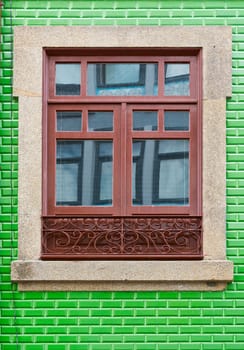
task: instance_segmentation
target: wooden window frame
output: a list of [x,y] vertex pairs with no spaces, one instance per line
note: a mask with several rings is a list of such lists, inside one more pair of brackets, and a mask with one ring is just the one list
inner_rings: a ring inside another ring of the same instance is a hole
[[[201,54],[200,50],[185,49],[183,52],[176,49],[171,51],[155,49],[149,51],[144,49],[128,50],[121,55],[123,50],[72,50],[72,56],[67,50],[47,49],[45,53],[45,71],[49,73],[44,78],[44,85],[46,89],[46,99],[44,107],[43,127],[44,126],[43,145],[43,210],[44,230],[42,259],[66,258],[71,259],[85,259],[89,258],[110,259],[140,259],[144,258],[161,259],[172,259],[176,258],[193,259],[202,259],[201,198]],[[175,253],[160,254],[156,253],[140,254],[115,253],[107,254],[102,253],[96,254],[63,254],[48,245],[46,237],[48,230],[46,226],[49,219],[54,217],[61,219],[76,217],[105,218],[114,217],[123,220],[132,217],[137,221],[141,218],[150,220],[163,218],[167,220],[173,219],[184,221],[186,226],[185,230],[190,229],[189,220],[200,220],[197,225],[197,238],[198,244],[194,243],[193,251],[189,252],[179,249]],[[57,140],[109,140],[113,142],[113,204],[109,206],[60,206],[55,204],[55,147]],[[132,205],[132,140],[149,140],[182,139],[189,140],[189,151],[190,155],[189,164],[190,179],[189,184],[189,205]],[[89,63],[158,63],[158,95],[154,96],[89,96],[87,90],[87,68]],[[190,71],[189,96],[164,96],[164,68],[166,63],[189,63]],[[81,63],[81,80],[80,95],[55,95],[55,63]],[[187,110],[190,116],[190,126],[188,131],[164,131],[164,110],[170,110],[174,111]],[[132,118],[133,110],[158,111],[158,129],[151,131],[134,131],[132,127]],[[82,131],[56,131],[56,111],[80,111],[82,115]],[[88,111],[113,111],[114,115],[113,131],[88,131]]]

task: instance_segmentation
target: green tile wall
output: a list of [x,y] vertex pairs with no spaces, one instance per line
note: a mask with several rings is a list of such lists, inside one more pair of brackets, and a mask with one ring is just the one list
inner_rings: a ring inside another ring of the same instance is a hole
[[[244,350],[244,344],[244,4],[243,0],[195,0],[160,0],[107,0],[82,1],[4,0],[2,11],[2,27],[0,73],[0,158],[1,162],[0,193],[1,280],[0,291],[1,295],[0,342],[2,350],[170,350]],[[10,261],[17,258],[17,184],[18,104],[16,99],[11,105],[11,50],[12,46],[11,23],[15,26],[22,25],[186,25],[230,25],[233,29],[233,96],[227,102],[227,254],[235,264],[235,273],[234,282],[223,292],[18,292],[16,285],[10,284]],[[11,19],[11,3],[13,19]]]

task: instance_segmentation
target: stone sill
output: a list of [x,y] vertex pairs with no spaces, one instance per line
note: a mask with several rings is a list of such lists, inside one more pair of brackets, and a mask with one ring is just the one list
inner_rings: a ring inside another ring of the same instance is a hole
[[233,263],[226,260],[179,261],[50,261],[28,260],[19,260],[12,263],[12,272],[11,277],[13,282],[17,282],[20,290],[65,290],[69,291],[76,290],[213,290],[222,290],[226,287],[227,283],[232,281],[233,277]]

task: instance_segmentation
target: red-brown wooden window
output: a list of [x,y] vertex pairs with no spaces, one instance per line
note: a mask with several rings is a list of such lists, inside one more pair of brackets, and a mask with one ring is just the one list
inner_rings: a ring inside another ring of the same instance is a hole
[[78,259],[97,258],[153,258],[157,259],[172,258],[202,258],[201,199],[201,75],[200,54],[197,50],[171,51],[155,49],[149,51],[141,49],[133,52],[113,50],[101,50],[101,52],[71,50],[72,54],[68,56],[67,52],[49,49],[45,53],[44,101],[43,174],[43,258],[74,258]]

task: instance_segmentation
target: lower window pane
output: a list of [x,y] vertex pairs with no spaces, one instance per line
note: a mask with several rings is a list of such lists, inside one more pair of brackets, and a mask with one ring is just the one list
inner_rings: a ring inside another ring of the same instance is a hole
[[113,162],[113,146],[112,141],[99,141],[95,140],[75,141],[64,140],[60,141],[57,141],[56,164],[56,204],[60,206],[108,206],[112,205],[112,184]]
[[133,141],[133,155],[132,178],[132,189],[133,205],[157,205],[162,206],[189,205],[189,140],[158,140],[146,139],[148,140]]

